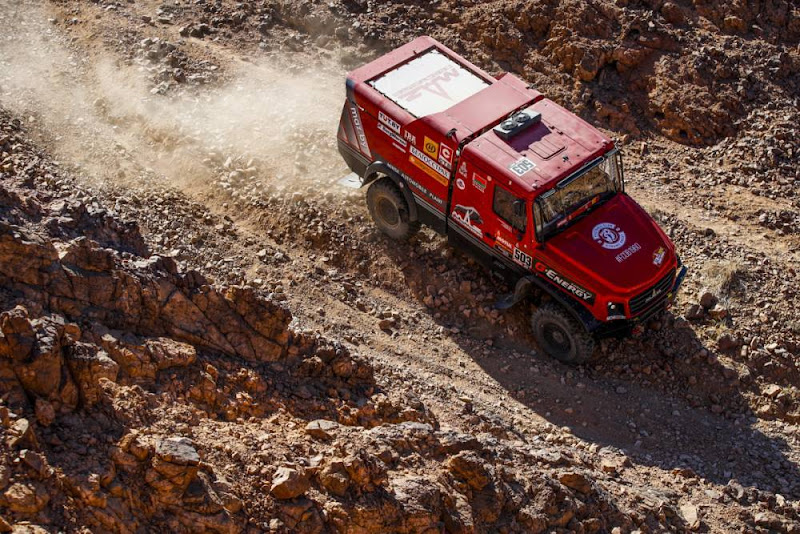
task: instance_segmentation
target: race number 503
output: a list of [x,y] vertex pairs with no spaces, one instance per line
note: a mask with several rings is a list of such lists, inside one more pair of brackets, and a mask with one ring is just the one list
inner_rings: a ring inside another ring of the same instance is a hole
[[509,168],[516,176],[521,176],[528,172],[536,167],[536,164],[527,158],[523,157],[510,165]]
[[518,248],[514,248],[514,261],[523,266],[527,269],[531,269],[532,265],[532,258],[527,254]]

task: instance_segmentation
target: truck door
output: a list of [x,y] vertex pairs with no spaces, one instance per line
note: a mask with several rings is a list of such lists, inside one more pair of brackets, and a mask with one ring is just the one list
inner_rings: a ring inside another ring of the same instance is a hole
[[530,203],[515,194],[509,189],[500,184],[495,182],[492,188],[492,213],[496,218],[497,224],[494,236],[496,249],[512,260],[512,262],[526,271],[531,271],[533,266],[532,256],[533,250],[533,241],[531,237],[533,230],[530,223]]
[[493,271],[504,277],[512,283],[531,269],[532,263],[532,229],[529,223],[529,206],[525,201],[500,184],[490,175],[467,159],[457,162],[448,214],[448,238],[465,246],[480,261]]
[[457,162],[457,168],[454,174],[448,217],[449,221],[449,228],[477,246],[493,247],[494,224],[492,225],[490,191],[489,183],[492,178],[480,170],[468,160],[464,159]]

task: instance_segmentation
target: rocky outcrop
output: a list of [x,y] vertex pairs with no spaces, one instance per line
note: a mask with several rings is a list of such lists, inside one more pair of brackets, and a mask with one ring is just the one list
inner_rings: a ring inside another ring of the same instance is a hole
[[18,291],[42,309],[64,314],[69,319],[89,318],[111,328],[131,331],[150,336],[166,336],[204,348],[254,361],[276,361],[284,355],[289,341],[288,324],[292,316],[282,306],[257,297],[252,289],[232,288],[222,291],[211,286],[203,276],[196,272],[178,274],[174,261],[167,258],[133,259],[123,260],[113,250],[102,248],[96,243],[87,239],[78,239],[62,244],[46,241],[36,235],[10,225],[0,222],[0,282],[12,291]]

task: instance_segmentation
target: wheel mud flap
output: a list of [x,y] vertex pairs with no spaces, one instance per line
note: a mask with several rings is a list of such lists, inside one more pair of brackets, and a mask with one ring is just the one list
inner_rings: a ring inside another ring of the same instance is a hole
[[534,287],[533,281],[528,276],[521,278],[517,282],[513,292],[499,299],[494,305],[495,308],[499,310],[507,310],[525,298]]

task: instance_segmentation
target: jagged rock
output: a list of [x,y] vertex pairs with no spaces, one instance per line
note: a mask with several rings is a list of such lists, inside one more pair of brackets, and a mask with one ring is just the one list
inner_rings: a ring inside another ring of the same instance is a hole
[[196,359],[196,350],[193,346],[167,338],[146,339],[144,345],[149,354],[159,370],[175,367],[185,367],[193,363]]
[[437,453],[450,455],[458,453],[464,450],[476,450],[480,449],[480,444],[475,436],[450,430],[437,432],[436,436],[438,440],[438,448]]
[[273,477],[270,493],[275,497],[282,500],[293,499],[305,493],[311,485],[307,476],[294,468],[280,466]]
[[80,392],[80,397],[84,407],[90,407],[100,400],[102,393],[100,386],[101,380],[106,379],[116,383],[119,369],[118,364],[107,355],[106,351],[98,350],[96,346],[83,343],[75,343],[66,352],[66,359],[71,375],[76,382]]
[[491,476],[485,461],[473,451],[462,451],[448,460],[447,465],[448,470],[457,478],[465,481],[471,487],[476,490],[480,490],[487,486],[491,481]]
[[526,532],[533,534],[538,534],[547,530],[548,523],[548,517],[531,506],[520,509],[516,516],[517,521],[524,526]]
[[65,336],[64,322],[53,317],[48,317],[32,321],[28,317],[28,312],[24,307],[18,306],[13,310],[0,314],[0,357],[5,357],[20,384],[29,395],[50,401],[58,412],[71,412],[77,405],[79,399],[78,390],[66,366],[62,346]]
[[680,507],[680,514],[686,523],[687,528],[692,531],[696,530],[700,527],[700,523],[699,512],[697,506],[690,504],[685,504]]
[[404,519],[404,523],[410,531],[419,532],[430,532],[437,531],[439,518],[442,511],[442,492],[439,485],[433,481],[423,478],[404,477],[392,482],[392,490],[396,499],[400,505]]
[[332,438],[331,432],[337,429],[339,425],[336,422],[328,420],[320,419],[308,423],[305,428],[306,433],[314,438],[326,440]]
[[48,465],[47,460],[42,454],[26,449],[21,451],[19,457],[23,464],[24,464],[34,472],[36,476],[42,479],[48,476],[50,469]]
[[25,418],[20,418],[11,425],[8,432],[7,443],[9,447],[21,447],[26,446],[32,448],[38,448],[39,445],[37,437],[29,420]]
[[151,468],[145,473],[145,481],[157,492],[156,499],[166,504],[176,504],[182,500],[184,493],[197,476],[198,471],[199,455],[189,439],[180,437],[174,437],[157,441],[155,454],[151,463]]
[[145,341],[132,334],[113,333],[101,325],[94,325],[93,332],[100,338],[97,342],[102,346],[107,353],[120,367],[121,372],[126,376],[136,379],[141,379],[146,382],[154,380],[157,372],[157,367],[145,345]]
[[558,480],[564,485],[581,493],[586,494],[590,493],[592,490],[592,486],[591,482],[587,476],[581,473],[572,471],[574,472],[566,472],[559,475]]
[[40,511],[46,506],[50,499],[49,495],[44,486],[36,482],[16,482],[5,491],[0,498],[0,503],[7,507],[10,511],[22,514],[34,514]]
[[200,462],[200,457],[191,440],[184,437],[171,437],[157,441],[155,452],[156,457],[167,462],[180,465],[196,465]]
[[324,525],[323,520],[314,502],[307,498],[299,498],[294,500],[282,502],[279,510],[281,522],[285,524],[289,532],[296,532],[299,534],[317,534],[324,531]]
[[319,474],[319,479],[321,484],[326,490],[334,495],[342,497],[346,495],[350,485],[350,479],[344,464],[341,460],[336,460],[328,463]]
[[46,427],[52,424],[56,418],[56,413],[51,403],[41,398],[37,398],[35,402],[35,413],[37,421],[40,425]]

